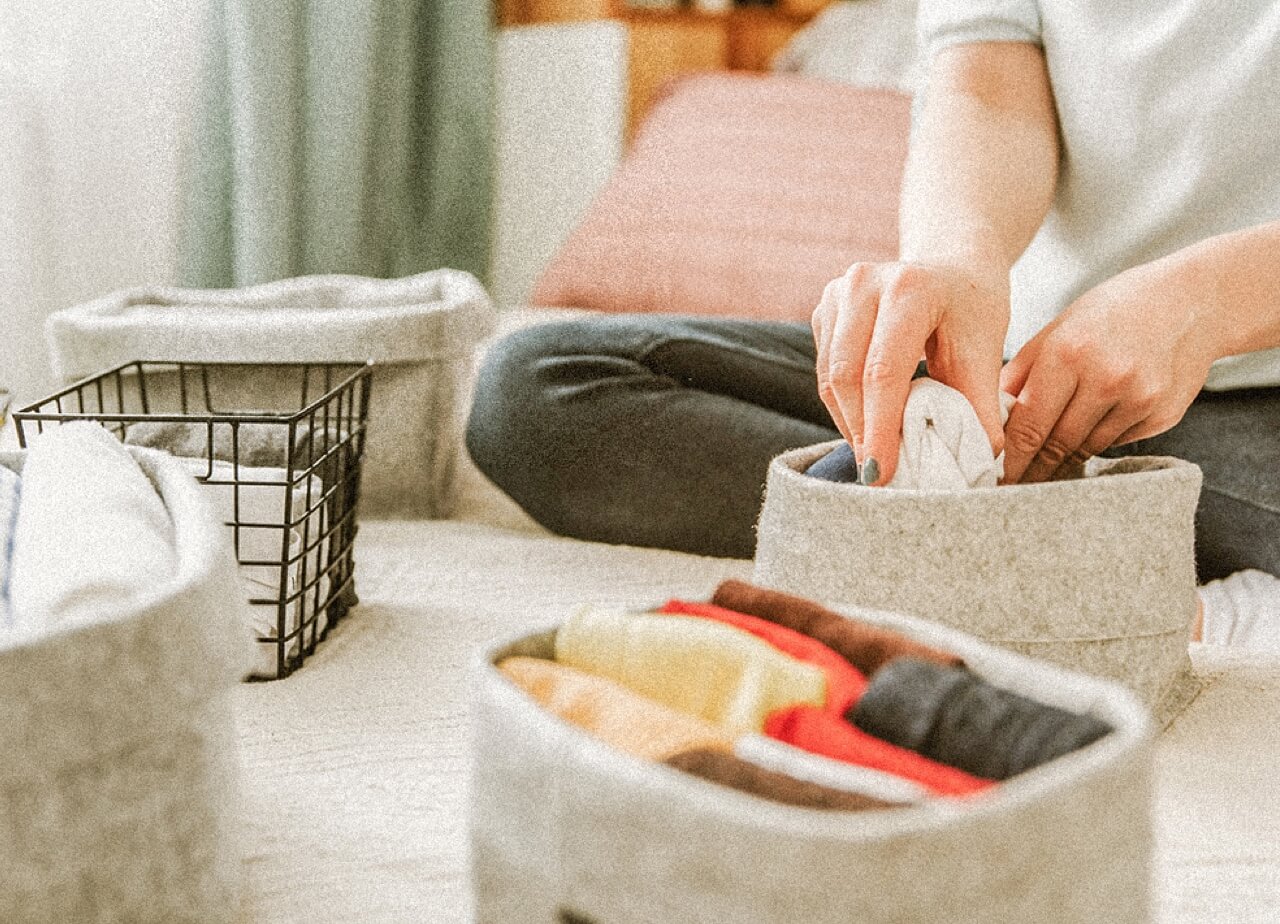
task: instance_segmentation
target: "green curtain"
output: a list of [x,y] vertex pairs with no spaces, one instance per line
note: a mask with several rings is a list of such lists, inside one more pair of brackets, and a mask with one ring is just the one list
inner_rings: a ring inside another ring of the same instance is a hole
[[183,284],[206,287],[243,285],[316,272],[343,272],[390,278],[447,265],[486,277],[489,259],[493,104],[493,16],[487,0],[211,0],[212,27],[185,190],[180,263]]

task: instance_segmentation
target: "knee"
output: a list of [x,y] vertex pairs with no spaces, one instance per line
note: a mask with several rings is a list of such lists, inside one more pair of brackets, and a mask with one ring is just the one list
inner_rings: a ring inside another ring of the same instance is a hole
[[466,448],[478,468],[507,490],[510,472],[527,471],[543,453],[544,445],[558,427],[560,412],[553,394],[557,382],[551,372],[590,350],[589,342],[593,334],[590,321],[566,321],[541,324],[515,331],[494,343],[486,353],[479,369],[465,433]]

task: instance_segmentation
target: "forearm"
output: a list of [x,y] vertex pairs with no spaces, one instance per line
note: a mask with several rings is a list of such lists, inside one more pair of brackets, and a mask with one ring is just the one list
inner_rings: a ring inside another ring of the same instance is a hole
[[900,216],[900,256],[903,261],[956,264],[1006,280],[1009,269],[1034,236],[1051,204],[1057,179],[1058,141],[1056,118],[1042,51],[1031,44],[989,43],[944,49],[931,61],[928,93],[912,139],[903,188]]
[[1213,335],[1215,358],[1280,346],[1280,220],[1209,238],[1176,252],[1156,263],[1171,272],[1174,285],[1192,297],[1201,315],[1195,321]]

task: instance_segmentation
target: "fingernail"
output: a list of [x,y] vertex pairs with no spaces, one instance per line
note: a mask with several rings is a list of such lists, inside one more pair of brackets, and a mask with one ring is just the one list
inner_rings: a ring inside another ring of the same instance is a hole
[[877,460],[872,457],[866,459],[861,468],[860,475],[860,483],[865,486],[873,485],[879,480],[880,472],[879,466]]

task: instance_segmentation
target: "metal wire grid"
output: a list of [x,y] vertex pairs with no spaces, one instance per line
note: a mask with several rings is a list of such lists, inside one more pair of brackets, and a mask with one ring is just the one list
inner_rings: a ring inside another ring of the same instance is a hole
[[[203,471],[193,472],[200,481],[229,491],[231,516],[228,520],[241,572],[274,575],[262,588],[275,594],[250,596],[251,605],[275,607],[275,632],[259,636],[259,644],[274,649],[274,671],[260,665],[253,679],[283,678],[297,669],[356,601],[353,556],[361,466],[365,444],[372,364],[334,363],[249,363],[132,361],[81,380],[13,414],[20,446],[27,446],[30,425],[39,433],[48,425],[81,420],[98,421],[124,442],[137,424],[177,424],[203,431]],[[242,428],[256,427],[255,437],[283,446],[285,481],[263,477],[263,465],[247,465]],[[246,381],[270,381],[271,408],[236,408],[230,395],[243,395]],[[269,518],[249,519],[251,491],[278,493],[282,499]],[[278,544],[262,539],[278,533]]]

